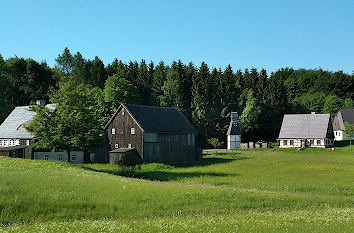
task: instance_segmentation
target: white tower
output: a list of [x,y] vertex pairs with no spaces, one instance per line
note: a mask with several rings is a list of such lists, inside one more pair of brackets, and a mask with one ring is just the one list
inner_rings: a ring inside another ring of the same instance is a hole
[[227,149],[231,149],[240,148],[241,138],[241,131],[237,121],[238,121],[238,113],[236,112],[231,112],[231,120],[227,133]]

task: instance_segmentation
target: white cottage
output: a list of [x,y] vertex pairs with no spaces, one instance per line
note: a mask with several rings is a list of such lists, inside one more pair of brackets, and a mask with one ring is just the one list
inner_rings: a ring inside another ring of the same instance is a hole
[[349,122],[350,124],[354,124],[354,108],[342,108],[344,109],[340,109],[335,115],[333,121],[333,127],[335,139],[335,141],[349,140],[348,139],[344,132],[345,128],[344,124],[345,122]]
[[334,137],[332,125],[330,119],[330,114],[318,114],[313,113],[309,114],[285,114],[283,120],[278,140],[280,148],[299,147],[325,147],[332,146],[334,142]]
[[227,133],[227,149],[231,149],[240,148],[241,138],[241,131],[238,122],[238,113],[236,112],[231,112],[231,120]]

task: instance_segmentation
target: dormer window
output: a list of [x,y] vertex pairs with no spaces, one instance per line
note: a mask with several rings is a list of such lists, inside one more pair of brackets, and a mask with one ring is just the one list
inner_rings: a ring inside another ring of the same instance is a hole
[[25,126],[26,127],[30,124],[22,124],[16,129],[19,130],[25,130]]

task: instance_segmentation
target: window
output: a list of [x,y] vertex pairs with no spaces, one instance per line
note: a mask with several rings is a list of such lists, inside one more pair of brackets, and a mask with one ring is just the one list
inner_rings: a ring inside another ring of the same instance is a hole
[[317,140],[317,145],[321,145],[321,140]]
[[44,158],[44,160],[49,160],[49,155],[45,155]]
[[119,146],[118,144],[115,144],[115,147],[116,149],[120,147]]
[[72,161],[76,161],[76,155],[72,155],[71,158]]
[[336,134],[338,134],[337,130],[335,133],[336,136],[339,136]]
[[285,146],[287,145],[287,140],[285,140],[283,141]]
[[132,144],[128,144],[128,148],[132,148]]
[[124,109],[122,112],[122,115],[125,115]]
[[131,133],[132,135],[135,134],[135,128],[131,128]]
[[115,128],[112,128],[112,135],[116,133],[116,132]]
[[30,140],[26,140],[26,145],[30,145]]
[[290,140],[290,145],[294,145],[294,140]]
[[63,161],[63,155],[59,155],[58,159],[59,161]]
[[310,141],[311,146],[312,145],[314,145],[314,140],[312,138]]
[[342,136],[340,134],[340,130],[338,133],[338,136]]

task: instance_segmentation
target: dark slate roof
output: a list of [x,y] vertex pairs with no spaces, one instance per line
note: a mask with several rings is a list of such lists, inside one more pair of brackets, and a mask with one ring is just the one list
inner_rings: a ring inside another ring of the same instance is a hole
[[196,131],[192,124],[190,123],[182,113],[175,108],[164,107],[146,106],[140,105],[124,104],[125,107],[131,114],[142,128],[143,128],[145,132],[194,132]]
[[[21,106],[15,108],[0,126],[0,138],[7,139],[33,139],[34,136],[30,133],[26,131],[28,130],[22,129],[18,130],[18,129],[21,125],[25,125],[31,123],[35,115],[35,113],[31,111],[30,112],[29,106]],[[49,104],[45,106],[51,110],[55,110],[55,104]]]
[[329,127],[331,127],[330,120],[330,114],[289,114],[284,116],[281,128],[279,135],[279,139],[286,138],[333,138],[333,130],[329,130]]
[[165,107],[148,106],[128,104],[122,104],[117,111],[109,121],[106,125],[106,129],[110,123],[116,115],[122,106],[128,111],[144,131],[145,132],[158,133],[156,132],[166,133],[170,132],[175,133],[182,133],[197,132],[193,126],[186,118],[182,113],[175,108]]
[[228,127],[227,135],[240,135],[242,134],[238,123],[236,122],[230,122],[229,129]]
[[354,108],[345,108],[340,110],[343,120],[343,123],[348,122],[351,124],[354,124]]

